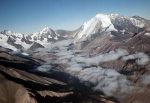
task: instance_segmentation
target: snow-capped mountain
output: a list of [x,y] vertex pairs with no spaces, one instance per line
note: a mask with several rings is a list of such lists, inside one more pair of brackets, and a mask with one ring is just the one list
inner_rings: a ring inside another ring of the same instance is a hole
[[27,42],[25,38],[25,35],[20,33],[16,33],[11,31],[3,30],[5,31],[0,32],[0,45],[3,47],[11,49],[15,51],[15,50],[20,49],[24,49],[22,48],[26,49],[30,48],[30,47],[32,43],[33,42]]
[[[47,27],[45,27],[45,28],[38,32],[32,34],[26,35],[20,33],[16,33],[11,31],[5,30],[1,32],[0,33],[0,44],[3,48],[4,47],[14,50],[14,51],[18,49],[28,50],[28,49],[32,48],[32,50],[37,48],[38,48],[40,44],[41,45],[40,47],[44,47],[46,45],[44,44],[55,42],[59,40],[62,40],[67,38],[64,36],[62,36],[55,31]],[[37,45],[38,45],[38,46],[34,46]]]
[[66,37],[57,33],[57,32],[48,27],[43,28],[41,31],[28,35],[27,36],[28,40],[37,42],[38,43],[43,43],[41,44],[45,43],[49,43],[56,42],[56,41],[65,39]]
[[86,40],[86,38],[95,38],[98,36],[103,34],[103,33],[107,34],[112,38],[115,40],[124,40],[135,35],[139,32],[143,30],[145,28],[150,28],[150,21],[145,19],[138,16],[129,17],[125,17],[121,15],[116,14],[112,14],[100,13],[95,16],[90,20],[86,22],[78,29],[74,31],[58,30],[52,30],[51,28],[47,27],[44,28],[40,31],[32,34],[26,35],[20,33],[16,33],[11,31],[5,30],[1,32],[0,33],[0,46],[5,47],[10,49],[15,50],[19,49],[26,50],[30,49],[33,50],[39,47],[45,47],[47,44],[66,39],[70,38],[74,38],[78,40],[78,39],[82,39]]
[[101,30],[101,32],[106,31],[117,31],[117,28],[116,30],[113,24],[112,24],[110,19],[109,16],[110,15],[101,14],[97,14],[96,16],[89,21],[85,22],[82,26],[80,30],[80,31],[77,32],[75,36],[77,39],[84,38],[85,38],[93,34],[97,33],[100,28]]
[[38,40],[37,41],[39,40],[42,41],[46,41],[47,42],[49,38],[53,38],[55,40],[59,39],[56,37],[59,36],[55,33],[56,32],[51,29],[47,27],[46,27],[40,31],[30,35],[31,39],[29,40],[34,41]]
[[136,16],[132,17],[126,17],[116,14],[111,14],[102,13],[98,14],[90,20],[84,23],[81,27],[74,35],[74,37],[78,39],[85,38],[92,35],[93,34],[99,33],[106,32],[113,35],[111,32],[113,31],[117,33],[121,33],[121,31],[124,35],[124,32],[133,33],[133,34],[136,33],[142,28],[148,25],[150,25],[150,22],[149,21],[142,18],[137,18]]

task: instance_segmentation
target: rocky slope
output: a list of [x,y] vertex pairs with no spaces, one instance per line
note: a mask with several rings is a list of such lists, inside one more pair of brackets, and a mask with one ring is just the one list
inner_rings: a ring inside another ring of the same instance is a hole
[[[56,69],[55,69],[48,73],[40,72],[35,72],[35,66],[38,66],[43,62],[39,60],[34,61],[33,58],[24,58],[13,55],[10,54],[5,52],[1,52],[0,55],[0,83],[1,81],[0,88],[0,94],[1,98],[0,99],[0,103],[28,103],[26,102],[33,103],[44,103],[46,102],[61,103],[65,102],[70,103],[68,102],[79,103],[84,102],[88,103],[92,102],[97,103],[101,102],[104,103],[113,103],[118,100],[116,100],[112,98],[107,98],[102,95],[103,94],[99,95],[94,93],[90,93],[90,91],[87,91],[88,88],[81,84],[76,78],[72,77],[61,70],[62,71],[56,71]],[[69,78],[72,78],[72,80],[77,81],[72,84],[68,83]],[[72,89],[72,88],[76,88],[77,89]]]

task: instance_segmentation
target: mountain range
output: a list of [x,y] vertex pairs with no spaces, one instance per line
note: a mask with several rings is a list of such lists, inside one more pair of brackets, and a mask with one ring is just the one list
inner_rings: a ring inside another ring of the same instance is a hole
[[[150,21],[145,19],[138,16],[129,17],[125,17],[117,14],[111,14],[102,13],[98,14],[90,20],[86,22],[78,29],[73,31],[61,30],[52,30],[51,28],[47,27],[43,28],[41,31],[31,34],[27,35],[6,30],[0,32],[1,43],[1,46],[3,46],[13,50],[21,49],[23,50],[27,50],[33,47],[38,43],[40,47],[42,47],[46,46],[47,43],[53,43],[62,40],[71,39],[69,38],[80,39],[84,39],[93,37],[95,34],[99,34],[106,33],[115,38],[115,39],[121,37],[119,36],[123,36],[123,38],[127,38],[136,34],[137,33],[150,26]],[[4,44],[5,42],[5,46]]]
[[150,25],[150,21],[138,16],[127,17],[117,14],[100,13],[96,15],[90,20],[86,22],[77,29],[73,31],[61,30],[52,30],[51,28],[47,27],[38,32],[31,34],[23,34],[5,30],[0,32],[0,98],[0,103],[47,103],[51,102],[56,103],[149,103],[150,99],[149,97],[150,93]]

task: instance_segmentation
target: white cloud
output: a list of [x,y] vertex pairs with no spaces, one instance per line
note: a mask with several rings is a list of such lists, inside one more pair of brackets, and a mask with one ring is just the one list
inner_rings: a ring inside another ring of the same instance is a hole
[[150,84],[150,75],[143,75],[141,78],[141,82],[144,84]]
[[150,33],[145,33],[144,35],[150,36]]
[[46,72],[50,71],[52,67],[51,65],[44,65],[37,67],[35,70],[35,71]]
[[22,54],[23,51],[19,49],[18,49],[15,51],[11,52],[11,54],[18,55]]
[[97,91],[101,91],[107,96],[112,96],[116,93],[126,93],[133,89],[132,83],[126,79],[127,78],[116,71],[112,69],[107,69],[99,67],[92,67],[90,68],[85,69],[85,68],[78,73],[78,75],[75,75],[83,82],[88,82],[93,84],[94,85],[93,90]]
[[149,57],[145,54],[141,52],[137,52],[135,53],[127,56],[121,57],[123,58],[121,59],[126,61],[132,59],[136,59],[136,63],[139,65],[143,65],[147,63],[149,61]]
[[105,54],[99,54],[94,56],[90,58],[91,57],[83,57],[77,56],[73,58],[72,57],[72,61],[80,62],[84,63],[88,65],[97,65],[101,62],[105,62],[118,59],[119,58],[123,56],[128,54],[128,52],[126,50],[122,49],[117,49],[112,51],[111,51]]

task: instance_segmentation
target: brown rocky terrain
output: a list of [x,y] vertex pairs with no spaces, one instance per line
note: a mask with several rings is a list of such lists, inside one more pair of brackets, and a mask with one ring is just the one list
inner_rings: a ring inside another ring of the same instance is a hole
[[[49,73],[32,72],[31,70],[35,69],[34,68],[33,66],[37,66],[41,64],[30,59],[18,57],[5,52],[1,52],[0,55],[1,56],[0,61],[0,98],[0,103],[53,103],[72,103],[92,103],[120,103],[116,99],[110,98],[105,97],[104,95],[95,93],[91,93],[87,91],[90,88],[85,88],[85,86],[81,84],[80,83],[77,79],[75,79],[76,83],[72,85],[68,84],[68,78],[71,76],[63,72],[53,71]],[[76,90],[72,90],[73,86],[75,86]]]

